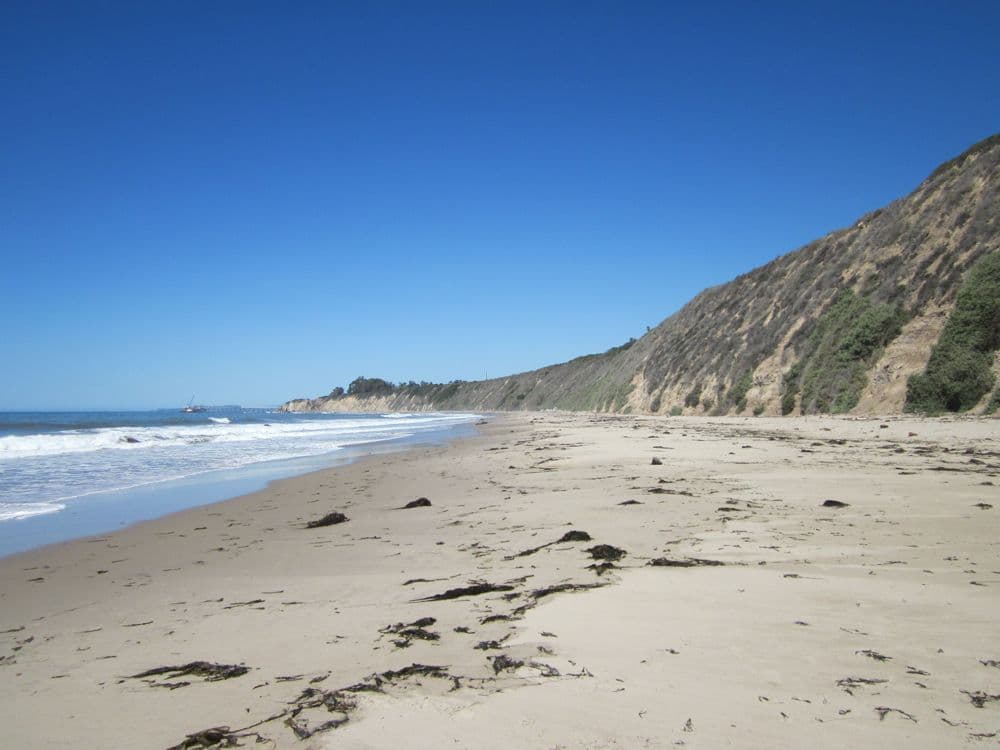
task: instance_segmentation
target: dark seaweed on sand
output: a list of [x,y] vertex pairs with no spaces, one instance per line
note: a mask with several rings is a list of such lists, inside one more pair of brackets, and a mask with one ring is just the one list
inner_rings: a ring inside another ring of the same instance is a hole
[[627,554],[625,550],[606,544],[602,544],[584,550],[589,553],[594,560],[605,560],[613,562],[619,560]]
[[313,528],[323,527],[343,523],[349,520],[347,516],[340,512],[332,512],[317,520],[311,521],[306,524],[306,528],[312,529]]
[[504,592],[513,590],[515,586],[504,584],[500,584],[479,583],[469,586],[450,589],[442,593],[414,600],[416,602],[448,600],[468,596],[475,596],[495,592]]

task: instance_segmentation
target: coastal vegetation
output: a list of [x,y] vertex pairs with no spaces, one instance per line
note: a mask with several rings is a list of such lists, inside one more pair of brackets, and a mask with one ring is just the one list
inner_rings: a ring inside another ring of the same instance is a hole
[[[965,411],[975,406],[994,386],[996,378],[992,368],[993,354],[1000,346],[1000,252],[995,251],[985,256],[970,269],[966,280],[959,291],[954,308],[932,352],[924,372],[913,375],[908,382],[906,406],[907,411],[933,413]],[[990,406],[998,400],[995,393]]]
[[845,289],[816,321],[805,343],[800,357],[783,377],[782,414],[791,414],[797,402],[801,413],[844,413],[855,407],[868,380],[868,370],[885,346],[898,335],[906,318],[905,313],[895,304],[878,304]]

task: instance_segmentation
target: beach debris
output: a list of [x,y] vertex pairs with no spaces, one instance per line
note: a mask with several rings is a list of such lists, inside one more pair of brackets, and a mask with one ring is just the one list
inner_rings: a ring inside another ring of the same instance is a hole
[[848,677],[840,679],[835,683],[845,690],[849,695],[853,695],[853,689],[857,688],[864,685],[874,685],[889,682],[885,679],[858,677]]
[[307,522],[306,527],[308,529],[323,527],[343,523],[349,520],[347,516],[340,512],[332,512],[317,520]]
[[643,504],[639,501],[634,499],[630,499],[619,503],[620,506],[627,506]]
[[[691,497],[695,496],[692,492],[684,490],[678,490],[665,488],[656,486],[658,487],[647,488],[646,492],[653,494],[664,494],[682,496]],[[666,483],[662,479],[661,483]]]
[[977,507],[983,510],[993,509],[993,505],[988,503],[982,502],[976,504],[972,507]]
[[291,709],[284,722],[299,739],[307,739],[318,733],[341,726],[349,721],[349,712],[356,708],[356,701],[342,691],[325,691],[315,688],[306,688],[293,702],[294,708]]
[[980,660],[981,664],[988,667],[1000,668],[1000,660],[988,659],[984,660]]
[[480,650],[498,650],[502,648],[502,642],[508,638],[506,637],[501,640],[484,640],[475,645],[474,648]]
[[820,507],[835,508],[842,508],[850,506],[848,503],[841,501],[832,499],[828,499],[823,501]]
[[903,717],[917,724],[917,719],[912,715],[900,709],[888,707],[881,707],[881,706],[874,709],[879,715],[879,720],[883,721],[888,714],[893,713],[898,713]]
[[541,550],[556,544],[572,542],[592,541],[591,537],[587,532],[578,530],[572,530],[565,533],[560,539],[528,549],[514,555],[505,557],[506,561],[521,557],[529,556],[536,553]]
[[438,582],[448,580],[447,578],[437,578],[433,579],[419,578],[412,578],[414,579],[409,579],[403,582],[401,585],[406,586],[411,585],[417,583],[423,583]]
[[489,615],[485,617],[480,620],[480,624],[488,624],[493,622],[508,621],[513,619],[510,615],[504,614],[495,614],[493,615]]
[[183,741],[166,749],[169,750],[195,750],[203,748],[234,747],[239,746],[239,739],[244,736],[254,736],[252,735],[242,735],[231,731],[229,726],[219,726],[206,729],[187,735]]
[[854,653],[858,654],[863,655],[873,659],[877,661],[883,662],[893,659],[878,652],[870,649],[865,649],[863,650],[859,650]]
[[423,507],[430,507],[432,504],[428,498],[424,497],[420,497],[407,503],[403,507],[403,509],[407,509]]
[[602,583],[583,584],[563,583],[534,590],[531,595],[536,600],[553,594],[560,593],[598,588],[607,585]]
[[1000,701],[1000,694],[989,694],[983,691],[971,691],[961,690],[960,692],[968,697],[974,706],[978,708],[983,708],[987,702],[988,703]]
[[266,601],[263,599],[253,599],[253,600],[234,602],[230,604],[225,606],[224,609],[231,609],[235,608],[248,606],[252,606],[264,603]]
[[501,671],[514,671],[524,665],[524,661],[510,658],[509,656],[503,654],[489,657],[488,658],[496,675],[499,675]]
[[653,457],[651,461],[651,465],[662,465],[662,460],[656,457]]
[[501,584],[492,584],[483,582],[479,582],[469,586],[449,589],[442,593],[413,600],[415,602],[440,601],[454,599],[462,597],[483,595],[488,593],[512,591],[515,587],[511,585]]
[[603,575],[606,571],[618,568],[612,562],[604,561],[605,562],[595,563],[588,566],[586,569],[593,570],[596,575]]
[[369,679],[373,679],[377,682],[385,681],[390,682],[403,678],[408,678],[414,676],[425,676],[443,679],[450,679],[447,666],[429,665],[414,663],[398,670],[390,670],[374,676]]
[[142,679],[152,687],[166,687],[171,690],[192,684],[188,681],[176,682],[158,682],[144,678],[163,676],[170,680],[175,680],[181,677],[188,676],[201,677],[207,682],[213,682],[231,679],[241,676],[249,672],[250,668],[243,665],[233,665],[213,663],[202,661],[195,661],[179,666],[163,666],[154,668],[129,676],[128,679]]
[[607,560],[613,562],[619,560],[627,554],[625,550],[606,544],[601,544],[587,549],[586,552],[590,554],[593,559],[598,560]]
[[715,566],[721,566],[726,564],[722,561],[698,558],[674,559],[662,557],[650,560],[646,565],[657,567],[682,567]]
[[414,639],[420,640],[435,641],[440,639],[440,634],[425,629],[436,623],[436,619],[432,617],[423,617],[411,623],[398,623],[382,628],[379,632],[383,634],[390,634],[400,636],[391,642],[399,648],[409,647]]

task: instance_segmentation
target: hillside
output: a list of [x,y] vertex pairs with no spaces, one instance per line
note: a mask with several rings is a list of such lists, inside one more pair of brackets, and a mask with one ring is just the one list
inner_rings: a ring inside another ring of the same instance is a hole
[[897,413],[902,411],[993,410],[1000,401],[997,383],[1000,324],[1000,134],[996,134],[934,170],[910,195],[860,218],[856,222],[726,283],[706,290],[639,339],[605,352],[525,373],[485,381],[397,385],[362,379],[323,398],[291,400],[281,408],[291,411],[474,410],[529,410],[548,409],[684,414]]

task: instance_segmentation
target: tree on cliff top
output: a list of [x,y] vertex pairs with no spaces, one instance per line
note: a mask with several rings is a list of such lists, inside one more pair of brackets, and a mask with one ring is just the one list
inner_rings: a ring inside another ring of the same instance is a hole
[[347,392],[348,396],[363,397],[390,395],[395,391],[395,386],[389,382],[379,378],[372,378],[358,377],[349,384]]

